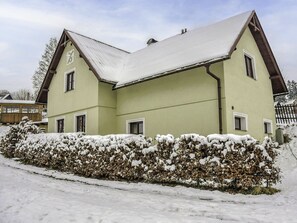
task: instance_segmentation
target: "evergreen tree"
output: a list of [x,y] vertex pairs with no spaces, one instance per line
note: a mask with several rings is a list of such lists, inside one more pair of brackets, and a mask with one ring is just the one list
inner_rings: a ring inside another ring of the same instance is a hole
[[50,63],[57,46],[57,39],[55,38],[50,38],[48,45],[47,43],[46,45],[44,53],[42,56],[41,61],[40,59],[38,67],[36,70],[32,78],[33,84],[34,94],[34,98],[36,98],[40,88],[44,79]]
[[288,94],[286,95],[281,96],[277,96],[275,99],[275,101],[280,102],[287,102],[288,100],[297,99],[297,82],[293,80],[291,81],[289,80],[286,85],[287,85],[288,90]]

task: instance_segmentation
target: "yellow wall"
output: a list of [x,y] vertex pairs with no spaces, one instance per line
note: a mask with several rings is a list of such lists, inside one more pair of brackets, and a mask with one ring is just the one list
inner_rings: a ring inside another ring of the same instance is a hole
[[113,134],[116,132],[116,102],[117,98],[116,91],[112,90],[113,85],[100,82],[99,85],[99,133],[100,135]]
[[[215,80],[207,74],[204,66],[190,70],[174,74],[123,88],[117,90],[117,133],[126,133],[126,120],[144,118],[145,120],[145,135],[153,137],[157,134],[172,134],[176,136],[185,133],[189,133],[193,132],[201,134],[218,133],[219,129],[218,122],[217,84]],[[222,62],[212,66],[212,71],[217,74],[222,78],[223,69]]]
[[[53,77],[49,88],[48,97],[48,108],[49,128],[49,132],[55,132],[55,126],[57,117],[65,116],[65,132],[75,132],[74,121],[74,115],[80,113],[86,113],[87,117],[87,134],[98,134],[98,107],[99,87],[98,80],[89,68],[83,59],[79,57],[79,53],[69,41],[63,53],[60,61],[56,70],[58,72]],[[65,74],[69,72],[75,68],[74,81],[74,89],[65,93]],[[66,63],[66,53],[74,48],[74,62],[68,65]]]
[[[249,134],[258,139],[262,139],[264,136],[264,128],[263,119],[269,119],[273,121],[273,132],[275,129],[275,116],[273,102],[273,96],[271,83],[267,69],[265,64],[254,39],[249,29],[246,29],[235,50],[232,55],[230,60],[224,61],[224,67],[226,92],[226,110],[227,114],[226,118],[227,122],[227,132],[237,134]],[[233,112],[244,113],[248,115],[248,131],[239,131],[234,129],[234,123]],[[246,71],[244,57],[244,51],[250,54],[254,57],[255,61],[256,80],[247,76]],[[231,109],[233,105],[234,110]]]
[[[74,120],[75,115],[83,113],[87,115],[87,134],[99,134],[126,133],[127,121],[135,119],[145,119],[145,135],[153,137],[157,134],[172,134],[176,136],[186,133],[195,133],[206,135],[219,132],[218,115],[217,82],[206,73],[205,66],[140,83],[116,90],[112,90],[113,85],[104,83],[98,81],[78,52],[69,42],[65,49],[50,86],[48,96],[49,132],[55,132],[56,119],[60,117],[65,118],[65,132],[71,132],[75,131]],[[221,78],[222,84],[223,128],[223,133],[246,134],[248,133],[259,140],[264,137],[264,128],[263,119],[269,119],[273,121],[273,127],[275,127],[272,89],[269,75],[261,55],[248,28],[243,35],[231,57],[231,59],[211,65],[211,71]],[[244,59],[244,50],[255,57],[257,80],[252,79],[246,75]],[[234,121],[233,112],[244,113],[248,115],[248,131],[240,131],[234,130]],[[64,93],[64,73],[75,68],[75,90]],[[66,52],[72,49],[76,50],[74,63],[66,66]]]

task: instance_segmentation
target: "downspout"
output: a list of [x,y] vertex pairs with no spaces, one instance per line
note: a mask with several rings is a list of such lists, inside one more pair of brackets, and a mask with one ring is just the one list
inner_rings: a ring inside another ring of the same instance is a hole
[[221,79],[214,74],[210,71],[210,65],[212,64],[209,64],[205,65],[206,70],[207,74],[208,74],[212,77],[217,81],[217,87],[218,103],[218,107],[219,123],[219,133],[221,134],[223,133],[222,118],[222,107],[221,90]]

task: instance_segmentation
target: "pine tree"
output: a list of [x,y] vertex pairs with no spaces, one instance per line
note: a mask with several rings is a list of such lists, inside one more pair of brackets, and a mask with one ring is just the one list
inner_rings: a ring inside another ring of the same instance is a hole
[[34,97],[36,98],[40,88],[44,79],[50,63],[57,46],[57,39],[55,38],[50,38],[48,45],[47,43],[46,45],[44,53],[42,56],[41,61],[40,59],[38,67],[36,70],[32,78],[33,84],[34,93]]

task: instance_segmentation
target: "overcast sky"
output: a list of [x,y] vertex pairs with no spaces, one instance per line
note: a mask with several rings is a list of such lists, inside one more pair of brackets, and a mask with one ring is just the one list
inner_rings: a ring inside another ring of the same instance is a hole
[[249,10],[256,10],[261,23],[282,72],[285,80],[297,80],[297,43],[296,39],[297,31],[297,0],[277,0],[273,1],[265,0],[164,0],[63,0],[9,0],[0,0],[0,90],[5,89],[13,91],[23,88],[32,89],[32,76],[44,51],[45,45],[51,37],[60,37],[64,28],[80,33],[131,52],[135,51],[146,46],[146,42],[150,37],[160,40],[179,33],[182,28],[191,29],[218,21]]

